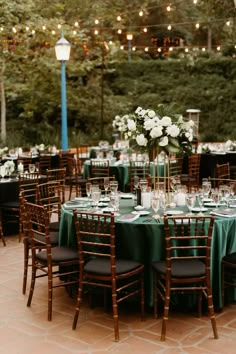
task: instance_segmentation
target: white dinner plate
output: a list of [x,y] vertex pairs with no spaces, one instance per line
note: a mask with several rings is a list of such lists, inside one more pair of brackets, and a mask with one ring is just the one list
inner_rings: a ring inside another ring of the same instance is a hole
[[150,212],[145,210],[140,210],[138,211],[132,211],[132,214],[143,216],[150,214]]
[[144,207],[140,205],[138,205],[133,208],[137,211],[141,211],[144,210]]
[[208,210],[208,208],[202,207],[203,208],[197,207],[195,207],[190,210],[193,212],[204,212]]
[[218,205],[214,202],[208,202],[203,204],[206,206],[212,208],[216,207]]
[[166,213],[168,215],[180,215],[184,213],[182,210],[167,210]]

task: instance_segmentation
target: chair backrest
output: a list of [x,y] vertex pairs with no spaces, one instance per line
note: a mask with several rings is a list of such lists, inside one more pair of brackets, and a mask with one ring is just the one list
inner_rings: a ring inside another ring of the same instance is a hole
[[32,164],[32,156],[30,155],[26,157],[24,156],[18,156],[17,164],[22,163],[24,167],[24,171],[30,170],[29,169],[29,164]]
[[52,155],[50,154],[39,154],[39,170],[40,174],[42,174],[46,175],[46,171],[47,169],[51,169],[52,167]]
[[179,176],[181,178],[183,167],[183,157],[172,157],[168,159],[169,176]]
[[191,154],[193,155],[189,155],[188,160],[188,175],[197,179],[197,180],[199,179],[200,163],[200,154]]
[[23,173],[19,175],[19,194],[24,193],[24,197],[27,201],[32,202],[34,203],[36,200],[36,188],[39,183],[39,173],[37,172],[33,173]]
[[47,169],[46,172],[47,182],[53,181],[57,181],[60,183],[61,189],[61,200],[63,204],[65,201],[65,194],[66,176],[66,168],[59,168],[57,169]]
[[68,167],[68,159],[74,158],[74,154],[72,152],[66,151],[60,151],[59,158],[60,158],[59,163],[59,167],[61,168],[65,168],[66,170],[66,176],[70,175],[69,174]]
[[197,259],[202,261],[205,265],[206,271],[209,275],[210,267],[210,260],[211,248],[212,232],[214,220],[214,216],[189,216],[177,217],[164,215],[164,225],[166,249],[166,263],[167,275],[171,276],[172,262],[177,259],[182,261],[184,267],[184,261]]
[[76,148],[76,153],[77,159],[81,161],[83,163],[84,161],[89,159],[90,157],[90,149],[89,145],[85,145],[85,144],[83,145],[77,145]]
[[87,178],[87,182],[90,183],[92,184],[90,185],[98,185],[99,187],[100,190],[101,188],[102,193],[106,191],[105,187],[104,186],[104,180],[105,178],[109,180],[109,184],[111,181],[115,181],[115,176],[112,176],[108,177],[101,177]]
[[82,268],[86,260],[91,258],[98,257],[102,260],[105,256],[105,258],[110,258],[112,275],[115,276],[116,271],[115,266],[115,231],[114,214],[98,214],[86,212],[82,212],[75,210],[73,212],[73,217],[77,239],[78,250],[79,252],[80,265]]
[[36,193],[37,203],[41,205],[42,206],[46,206],[49,216],[53,214],[57,214],[58,218],[59,219],[60,219],[61,211],[62,200],[61,195],[61,186],[59,181],[49,181],[49,182],[38,184],[36,188]]
[[110,175],[110,161],[108,160],[90,159],[90,174],[91,178],[94,177],[105,177],[105,176],[109,177]]
[[219,182],[220,184],[222,179],[222,183],[225,183],[225,180],[230,179],[230,165],[228,161],[227,163],[223,164],[217,164],[216,167],[216,175]]
[[[45,206],[40,205],[33,203],[25,202],[25,228],[30,238],[31,248],[32,250],[39,249],[47,249],[47,257],[51,260],[51,253],[50,251],[51,247],[49,227],[49,219],[47,209]],[[33,258],[33,252],[32,255]]]
[[150,164],[149,162],[137,161],[130,161],[129,170],[130,189],[131,192],[133,192],[135,188],[134,184],[134,180],[136,176],[137,177],[140,179],[147,179],[149,185],[150,183]]

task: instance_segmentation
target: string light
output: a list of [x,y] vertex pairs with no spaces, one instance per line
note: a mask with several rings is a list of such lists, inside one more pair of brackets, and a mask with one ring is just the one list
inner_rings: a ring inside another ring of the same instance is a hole
[[30,31],[29,30],[29,27],[27,25],[25,28],[26,32]]
[[75,30],[73,30],[73,35],[76,35],[77,33],[77,31]]
[[169,13],[171,10],[171,6],[169,4],[166,8],[166,9]]
[[162,51],[161,48],[158,48],[157,51],[160,52]]
[[58,26],[58,29],[62,29],[60,28],[62,27],[61,24],[58,24],[57,28]]
[[205,46],[204,48],[203,46],[202,51],[205,52],[206,50]]
[[149,51],[149,48],[147,47],[145,47],[144,51],[147,52]]
[[4,30],[2,26],[0,29],[1,32]]
[[94,35],[98,35],[99,34],[98,30],[94,30]]
[[173,47],[171,47],[170,46],[169,51],[173,51]]
[[94,19],[96,20],[94,21],[96,25],[99,24],[99,20],[98,19]]
[[195,4],[196,5],[198,1],[199,0],[193,0],[193,4]]
[[35,30],[33,30],[30,32],[34,35],[35,34]]
[[15,27],[13,27],[12,30],[14,33],[17,33],[17,31]]
[[124,50],[124,46],[122,44],[120,47],[121,50]]
[[185,52],[188,53],[189,51],[189,49],[187,48],[185,48]]
[[172,29],[172,26],[170,25],[168,25],[167,29],[170,30]]
[[230,26],[230,21],[227,21],[226,24],[228,26]]
[[77,20],[74,24],[75,27],[78,27],[79,25],[78,21]]
[[132,47],[132,51],[136,51],[136,47],[134,47],[136,46]]
[[42,27],[43,31],[47,30],[46,29],[46,26],[44,24]]
[[109,42],[109,45],[112,45],[113,43],[111,39]]
[[148,29],[145,27],[144,29],[143,27],[143,32],[147,33]]
[[197,28],[195,29],[199,29],[200,25],[199,23],[196,23],[195,27]]
[[143,11],[141,9],[139,12],[139,16],[142,17],[143,15]]
[[53,30],[51,31],[52,35],[55,35],[56,34],[55,30]]
[[120,29],[118,29],[117,32],[118,34],[122,34],[122,30]]
[[121,16],[119,14],[117,17],[117,21],[121,21]]
[[221,47],[219,45],[217,48],[217,51],[220,51],[221,49]]

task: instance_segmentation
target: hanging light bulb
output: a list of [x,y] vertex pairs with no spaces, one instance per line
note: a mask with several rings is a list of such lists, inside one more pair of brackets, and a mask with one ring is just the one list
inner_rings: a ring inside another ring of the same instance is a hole
[[148,29],[145,27],[143,30],[143,32],[147,33]]
[[172,29],[172,26],[170,25],[168,25],[167,29],[170,30]]
[[136,46],[132,47],[132,51],[136,51],[136,47],[134,47]]
[[117,17],[117,21],[121,21],[121,16],[119,14]]
[[98,33],[98,30],[94,30],[94,35],[98,35],[99,31]]
[[42,29],[45,31],[46,30],[46,26],[44,25],[43,24]]
[[55,35],[56,31],[55,33],[55,30],[53,30],[51,31],[52,35]]
[[145,47],[144,51],[147,52],[149,51],[149,48],[147,47]]
[[166,9],[168,12],[171,11],[171,6],[169,4],[166,8]]
[[62,27],[61,24],[58,24],[57,28],[58,26],[58,29],[62,29],[60,28]]
[[15,27],[13,27],[12,30],[14,33],[17,33],[17,31]]
[[119,28],[117,31],[118,34],[121,34],[122,32],[121,28],[120,30]]
[[74,24],[75,27],[78,27],[79,25],[78,21],[77,20]]
[[29,30],[29,26],[26,26],[25,29],[27,33]]
[[158,52],[161,52],[163,50],[160,48],[158,48]]
[[30,32],[34,35],[35,34],[35,30],[33,30]]
[[143,15],[143,11],[141,9],[139,12],[139,16],[142,17]]
[[4,30],[3,27],[0,27],[0,31],[2,32]]
[[96,23],[94,24],[99,24],[99,20],[97,19],[96,18],[94,22]]
[[173,47],[171,47],[170,46],[169,51],[173,51]]
[[193,0],[193,3],[196,4],[197,4],[198,0]]
[[230,26],[230,21],[227,21],[226,24],[228,26]]
[[204,48],[203,46],[202,51],[205,52],[206,50],[205,46]]
[[73,30],[73,35],[76,35],[77,33],[77,31],[75,30]]
[[199,23],[196,23],[195,27],[197,28],[195,29],[199,29],[200,25]]
[[187,48],[185,48],[185,52],[188,53],[189,51],[189,49]]
[[217,51],[220,51],[221,49],[221,47],[219,46],[217,46]]
[[124,50],[124,46],[122,44],[120,47],[121,50]]

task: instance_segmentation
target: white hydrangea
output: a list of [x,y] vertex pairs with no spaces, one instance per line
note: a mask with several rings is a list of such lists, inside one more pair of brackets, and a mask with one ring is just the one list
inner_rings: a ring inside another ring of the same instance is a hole
[[151,110],[148,110],[147,113],[148,117],[153,118],[154,118],[156,114],[155,115],[155,111]]
[[149,130],[153,129],[155,125],[155,123],[153,119],[148,119],[144,121],[144,129],[148,131]]

